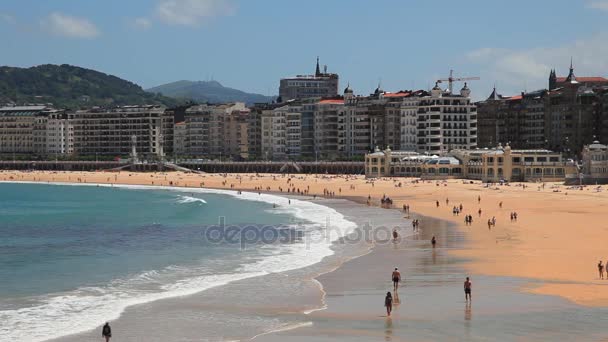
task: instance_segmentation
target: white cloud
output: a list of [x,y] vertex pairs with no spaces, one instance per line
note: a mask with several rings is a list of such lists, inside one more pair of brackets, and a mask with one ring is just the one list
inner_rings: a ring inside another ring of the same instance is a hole
[[159,18],[164,22],[173,25],[178,25],[191,26],[195,27],[208,20],[215,17],[233,15],[236,11],[236,6],[229,0],[161,0],[157,7],[156,12]]
[[137,28],[142,30],[146,30],[152,27],[152,23],[148,18],[140,17],[141,18],[137,18],[133,21],[133,25]]
[[48,30],[53,35],[71,38],[91,39],[100,35],[101,33],[97,27],[90,21],[84,18],[80,18],[63,14],[58,12],[52,13],[42,21],[43,28]]
[[587,7],[589,8],[596,9],[604,11],[608,11],[608,0],[594,0],[596,1],[591,1],[587,3]]
[[574,61],[575,75],[582,76],[605,76],[608,69],[608,43],[608,33],[603,33],[590,36],[584,39],[559,46],[551,47],[540,47],[528,49],[511,49],[486,47],[469,52],[466,56],[468,61],[480,71],[482,80],[481,85],[491,90],[491,83],[498,82],[500,90],[507,95],[517,93],[525,89],[532,90],[546,88],[548,84],[548,76],[551,69],[555,68],[559,76],[567,76],[571,56]]

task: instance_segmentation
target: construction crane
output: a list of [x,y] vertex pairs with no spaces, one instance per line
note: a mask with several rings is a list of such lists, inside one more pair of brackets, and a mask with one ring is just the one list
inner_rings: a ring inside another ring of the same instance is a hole
[[480,80],[480,78],[478,77],[468,77],[454,78],[453,75],[453,70],[450,70],[450,73],[449,78],[445,79],[441,79],[437,80],[437,83],[448,82],[448,89],[449,93],[452,93],[453,89],[453,83],[456,82],[465,81]]

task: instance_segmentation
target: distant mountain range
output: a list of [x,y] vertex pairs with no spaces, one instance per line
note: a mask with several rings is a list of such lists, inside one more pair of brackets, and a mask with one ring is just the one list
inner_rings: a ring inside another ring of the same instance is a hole
[[244,92],[233,88],[225,87],[217,81],[189,81],[184,80],[162,85],[145,90],[147,91],[178,99],[190,99],[196,102],[207,103],[245,102],[247,104],[272,102],[276,97]]
[[18,104],[31,103],[52,103],[55,107],[76,109],[81,107],[123,105],[161,104],[169,107],[178,105],[184,101],[147,92],[138,85],[111,75],[92,70],[69,65],[55,65],[47,64],[28,68],[0,67],[0,103],[14,103]]

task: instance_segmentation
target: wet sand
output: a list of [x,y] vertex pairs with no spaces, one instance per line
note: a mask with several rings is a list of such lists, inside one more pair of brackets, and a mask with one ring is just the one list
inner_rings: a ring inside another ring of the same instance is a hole
[[[258,337],[254,341],[270,342],[289,341],[497,341],[570,340],[599,340],[608,336],[604,328],[608,324],[607,309],[583,307],[553,296],[537,295],[519,291],[527,280],[508,277],[497,277],[466,273],[463,267],[468,260],[451,255],[450,250],[461,248],[465,241],[465,235],[447,222],[423,217],[422,233],[401,243],[376,246],[371,253],[345,263],[339,269],[318,278],[326,292],[327,309],[307,315],[313,325],[297,329]],[[391,319],[387,317],[382,302],[387,291],[393,292],[390,277],[393,267],[399,267],[405,280],[397,292],[400,304],[394,306]],[[473,282],[473,300],[469,305],[464,299],[463,284],[465,276],[470,276]],[[429,242],[432,236],[436,236],[439,242],[434,250]]]
[[[305,341],[390,339],[395,340],[532,340],[541,339],[596,340],[604,337],[606,309],[608,305],[608,281],[598,279],[595,265],[605,252],[604,244],[608,201],[607,193],[588,187],[581,191],[554,184],[535,184],[485,187],[478,182],[449,181],[413,183],[411,179],[383,179],[370,182],[361,177],[307,176],[295,175],[290,178],[293,187],[321,196],[327,189],[336,195],[365,202],[369,194],[372,205],[377,205],[382,194],[390,195],[397,207],[410,203],[412,211],[442,220],[424,219],[421,240],[394,246],[377,246],[372,253],[346,263],[336,271],[318,278],[327,292],[327,309],[307,315],[291,312],[280,317],[289,317],[289,324],[276,325],[276,331],[311,322],[312,326],[259,336],[256,340],[278,341],[286,338]],[[65,181],[108,182],[256,190],[286,191],[288,178],[282,175],[219,175],[110,173],[12,173],[2,172],[0,179],[12,180]],[[383,298],[390,285],[390,273],[396,265],[402,270],[407,280],[404,288],[399,291],[403,303],[397,308],[391,321],[384,318]],[[462,283],[466,275],[471,275],[474,284],[473,303],[469,309],[465,304]],[[451,207],[463,203],[465,214],[473,214],[474,224],[470,227],[463,226],[463,216],[452,216]],[[434,233],[439,237],[439,247],[433,252],[427,241]],[[489,231],[485,221],[493,216],[497,217],[498,225]],[[509,222],[510,211],[518,211],[519,222]],[[478,208],[484,209],[481,218],[476,214]]]

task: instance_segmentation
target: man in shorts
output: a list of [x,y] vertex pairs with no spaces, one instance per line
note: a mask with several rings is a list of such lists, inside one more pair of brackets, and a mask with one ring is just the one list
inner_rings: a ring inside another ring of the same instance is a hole
[[396,267],[392,273],[392,279],[395,292],[398,288],[399,283],[401,280],[401,275],[398,269]]
[[464,283],[465,301],[471,301],[471,294],[472,284],[469,278],[470,277],[467,277],[465,282]]

